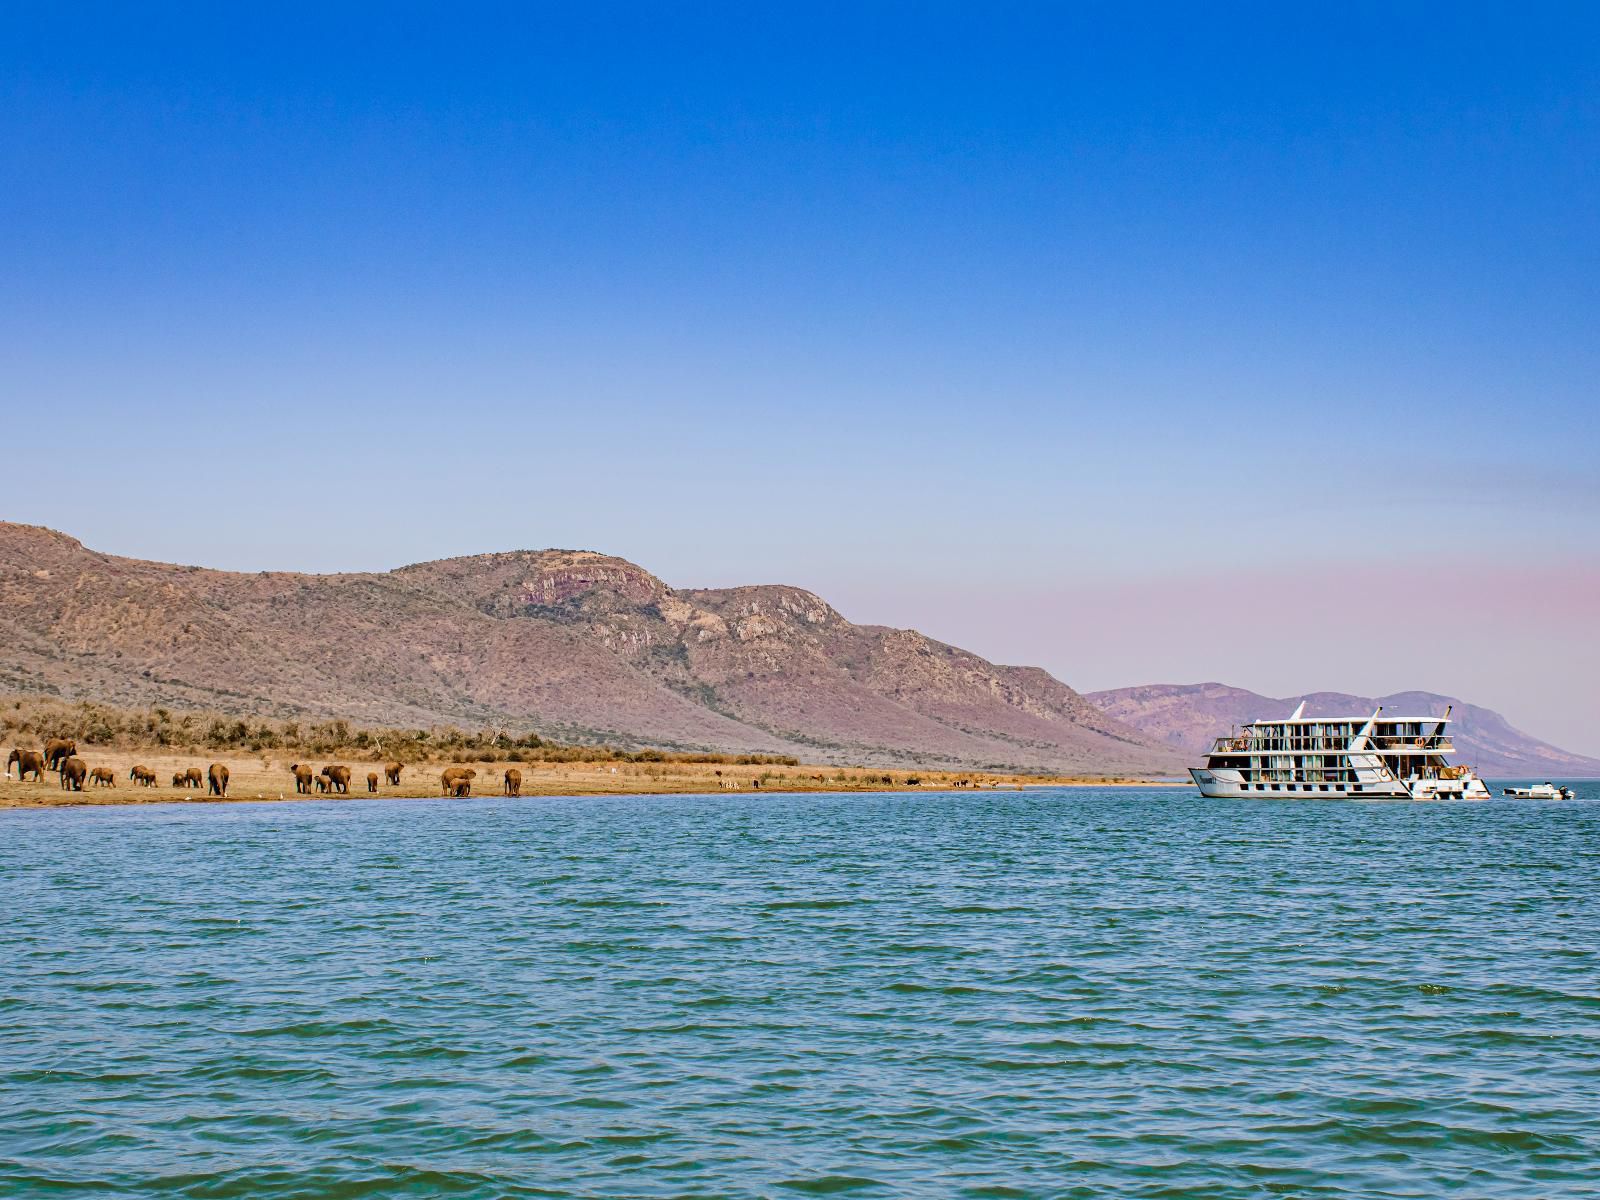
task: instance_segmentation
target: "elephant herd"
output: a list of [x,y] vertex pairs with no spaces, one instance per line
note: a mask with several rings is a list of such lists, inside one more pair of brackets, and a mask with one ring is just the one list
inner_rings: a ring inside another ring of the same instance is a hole
[[[294,777],[297,794],[311,794],[314,789],[317,793],[348,794],[352,777],[351,768],[341,765],[326,765],[317,773],[308,765],[296,763],[291,765],[290,770]],[[404,766],[398,761],[386,763],[382,776],[390,786],[398,786]],[[370,771],[365,776],[366,788],[369,793],[378,793],[380,777],[377,771]]]
[[[19,781],[31,777],[40,782],[45,770],[56,770],[62,790],[81,792],[87,783],[93,786],[115,788],[117,784],[115,773],[107,767],[89,768],[77,754],[77,745],[74,739],[53,739],[47,742],[43,752],[18,748],[12,749],[6,764],[7,777],[16,768]],[[230,771],[224,764],[212,764],[204,776],[196,766],[172,775],[172,787],[206,787],[211,795],[226,797]],[[157,773],[142,765],[135,765],[130,770],[128,778],[138,786],[153,787],[157,785]]]
[[[198,767],[191,767],[174,773],[171,778],[171,787],[181,789],[192,788],[198,790],[204,787],[211,796],[226,796],[230,775],[229,768],[222,764],[211,764],[204,776]],[[129,779],[139,786],[148,787],[158,787],[158,778],[155,771],[144,765],[134,765],[129,772]],[[106,772],[108,779],[111,773]]]
[[[47,769],[57,771],[63,790],[83,792],[86,780],[92,786],[116,788],[116,773],[105,767],[89,769],[78,755],[76,742],[70,738],[47,741],[44,751],[12,749],[7,764],[7,777],[15,766],[19,781],[30,777],[39,782]],[[317,773],[309,766],[297,763],[290,766],[297,794],[308,795],[313,792],[348,795],[353,771],[346,765],[326,765]],[[203,775],[197,766],[172,773],[171,787],[181,789],[207,789],[209,795],[226,797],[230,772],[226,765],[214,762]],[[470,797],[477,770],[453,765],[440,773],[441,793],[447,797]],[[150,788],[158,786],[157,772],[138,763],[130,769],[128,777],[135,785]],[[520,796],[522,773],[514,767],[503,772],[503,791],[506,796]],[[391,787],[399,784],[404,764],[392,761],[384,766],[384,776]],[[379,791],[379,774],[374,770],[364,777],[369,794]]]
[[[471,795],[472,782],[477,774],[475,769],[463,767],[450,767],[441,773],[440,782],[442,795],[457,797],[467,797]],[[506,796],[519,796],[522,783],[522,774],[518,768],[507,768],[503,774],[503,791]]]
[[[315,774],[310,766],[297,763],[290,767],[298,794],[310,795],[314,788],[317,793],[348,794],[352,775],[350,767],[340,765],[327,765]],[[452,797],[470,797],[477,771],[472,768],[453,766],[445,769],[440,776],[441,794]],[[504,795],[519,796],[523,778],[519,769],[509,768],[503,774]],[[389,786],[399,786],[403,765],[398,762],[389,762],[384,769],[384,778]],[[379,774],[374,771],[366,774],[367,791],[374,794],[379,790]]]
[[[348,794],[352,771],[348,766],[336,765],[324,766],[319,773],[314,773],[310,766],[297,763],[289,768],[295,779],[296,793],[301,794],[311,794],[314,784],[316,792],[323,793]],[[378,775],[370,772],[367,776],[368,792],[377,792]],[[390,764],[391,783],[398,783],[400,764]]]

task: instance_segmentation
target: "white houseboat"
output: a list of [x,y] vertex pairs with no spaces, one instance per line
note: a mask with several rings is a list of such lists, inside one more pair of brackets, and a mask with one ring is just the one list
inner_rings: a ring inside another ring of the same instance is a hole
[[1470,767],[1451,765],[1447,758],[1455,749],[1446,731],[1450,709],[1444,717],[1384,717],[1381,706],[1369,717],[1305,718],[1303,701],[1289,720],[1254,721],[1228,737],[1216,739],[1204,766],[1189,769],[1203,796],[1234,797],[1417,799],[1489,799],[1491,793]]

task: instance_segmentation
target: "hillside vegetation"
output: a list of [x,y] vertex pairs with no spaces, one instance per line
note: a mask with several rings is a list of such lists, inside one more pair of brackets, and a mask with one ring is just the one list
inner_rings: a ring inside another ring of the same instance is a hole
[[796,756],[673,751],[565,744],[547,740],[534,733],[513,734],[499,729],[464,730],[450,725],[430,728],[356,727],[346,720],[306,721],[258,718],[248,720],[222,713],[178,712],[162,707],[124,709],[105,704],[20,695],[0,698],[0,745],[30,747],[59,737],[114,750],[149,750],[169,754],[245,753],[415,763],[438,762],[612,762],[798,766]]

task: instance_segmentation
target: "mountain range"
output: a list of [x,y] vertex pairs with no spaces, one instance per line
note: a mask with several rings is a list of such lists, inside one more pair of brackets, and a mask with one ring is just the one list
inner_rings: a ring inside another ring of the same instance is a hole
[[1492,776],[1600,776],[1600,763],[1526,736],[1488,709],[1420,691],[1375,699],[1330,693],[1276,699],[1220,684],[1154,685],[1081,695],[1040,668],[999,665],[911,630],[852,624],[815,594],[786,585],[676,590],[634,563],[590,551],[539,550],[448,558],[377,573],[231,572],[112,556],[42,527],[0,522],[0,690],[275,717],[344,718],[365,724],[490,726],[567,740],[668,748],[795,754],[810,761],[1107,775],[1181,775],[1218,733],[1255,718],[1285,715],[1303,698],[1311,715],[1390,709],[1437,715],[1453,702],[1460,758]]
[[1072,772],[1095,775],[1177,773],[1181,756],[1108,715],[1042,669],[998,665],[913,631],[853,624],[810,592],[786,585],[677,590],[631,562],[587,551],[543,550],[451,558],[382,572],[317,575],[286,572],[236,573],[99,554],[64,534],[33,526],[0,523],[0,688],[125,704],[152,704],[271,716],[341,717],[368,724],[498,726],[567,740],[797,755],[811,761]]
[[1600,760],[1571,753],[1515,730],[1499,713],[1450,697],[1417,690],[1372,698],[1336,692],[1318,692],[1276,699],[1218,682],[1181,685],[1150,685],[1087,693],[1086,698],[1120,721],[1181,752],[1189,762],[1209,748],[1213,739],[1255,719],[1287,718],[1303,700],[1307,717],[1366,714],[1381,705],[1391,715],[1441,716],[1452,708],[1450,729],[1457,749],[1454,761],[1474,766],[1481,775],[1493,778],[1600,777]]

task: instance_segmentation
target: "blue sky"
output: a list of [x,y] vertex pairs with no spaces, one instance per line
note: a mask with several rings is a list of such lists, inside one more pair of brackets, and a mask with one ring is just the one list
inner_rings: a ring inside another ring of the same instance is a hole
[[[1215,677],[1265,691],[1454,689],[1572,747],[1600,753],[1596,671],[1600,257],[1600,11],[1588,5],[888,5],[276,6],[244,14],[218,6],[11,5],[0,27],[0,404],[28,430],[62,429],[7,463],[5,516],[60,527],[107,551],[241,568],[367,569],[484,549],[580,545],[632,557],[680,586],[778,580],[813,587],[854,619],[909,625],[1000,658],[1041,663],[1078,687]],[[1259,624],[1261,607],[1318,614],[1310,634]],[[1377,621],[1416,626],[1392,644],[1370,636]],[[1541,581],[1520,608],[1512,578]]]

